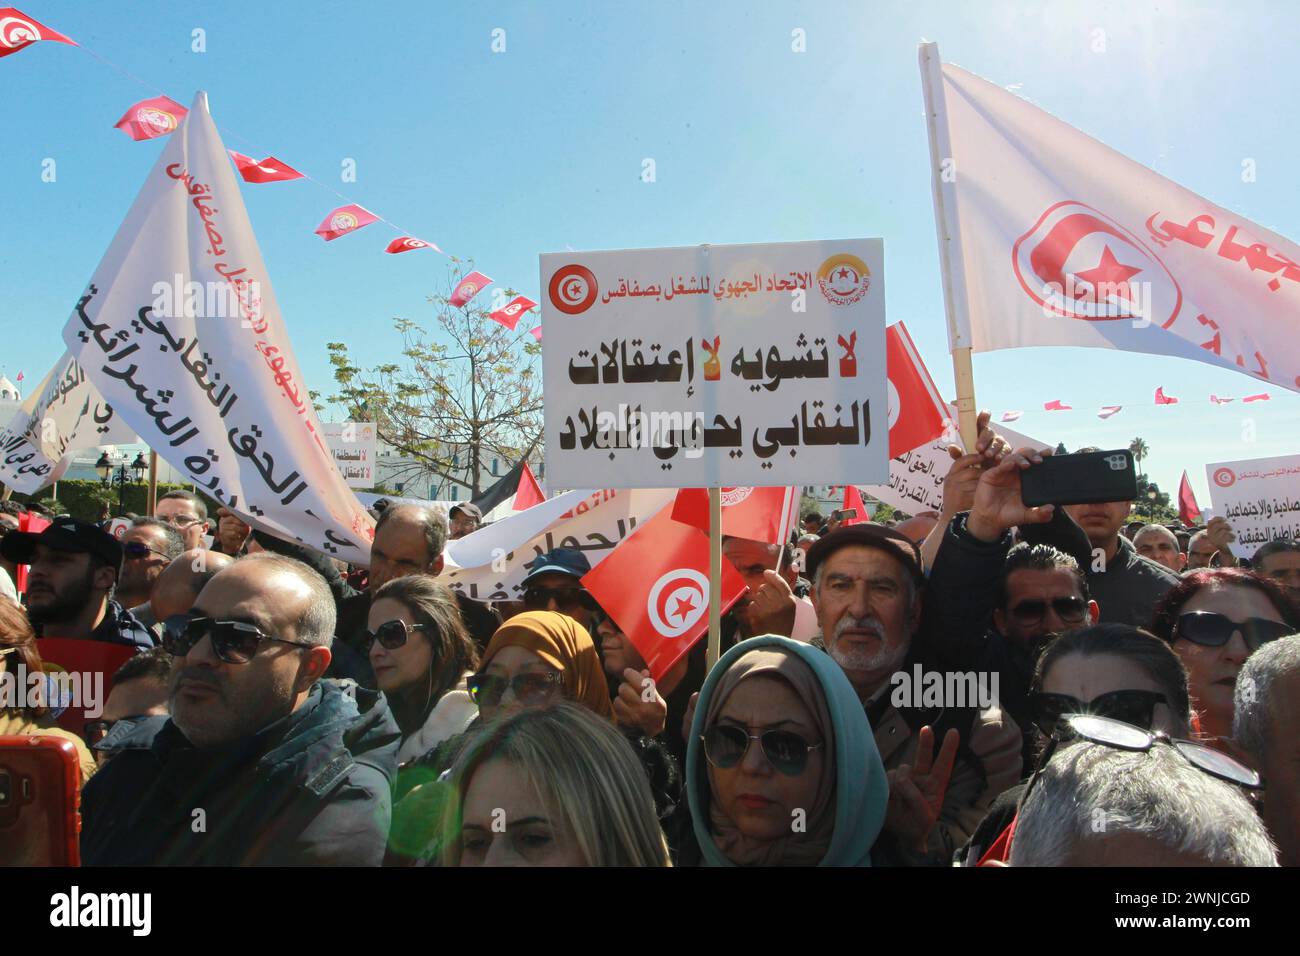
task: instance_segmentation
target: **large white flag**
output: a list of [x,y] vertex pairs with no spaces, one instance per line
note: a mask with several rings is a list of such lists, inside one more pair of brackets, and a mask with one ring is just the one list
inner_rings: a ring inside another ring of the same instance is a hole
[[926,43],[921,50],[941,251],[947,273],[951,347],[981,351],[1030,346],[1089,346],[1176,356],[1234,369],[1300,392],[1300,246],[1205,199],[1120,154],[1015,95],[960,68],[938,62],[938,48]]
[[66,352],[21,406],[13,418],[0,434],[0,480],[18,492],[30,494],[60,479],[66,471],[76,450],[99,445],[132,443],[138,440],[129,426],[125,425],[86,376],[84,371],[72,356]]
[[173,134],[100,263],[64,331],[64,340],[116,412],[173,466],[185,472],[200,488],[256,526],[345,560],[367,561],[374,524],[335,468],[293,351],[228,158],[200,91],[180,128]]

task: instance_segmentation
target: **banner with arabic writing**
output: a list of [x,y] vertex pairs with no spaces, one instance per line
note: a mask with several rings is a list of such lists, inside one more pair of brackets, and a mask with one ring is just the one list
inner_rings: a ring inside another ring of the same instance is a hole
[[1205,465],[1214,515],[1226,518],[1237,536],[1231,550],[1237,556],[1250,558],[1263,545],[1274,540],[1300,540],[1300,454],[1259,459],[1212,463]]
[[347,422],[343,423],[321,423],[323,434],[337,468],[350,488],[373,488],[377,483],[375,471],[377,455],[377,432],[374,424],[367,422]]
[[549,482],[556,486],[671,487],[768,486],[885,481],[888,445],[882,240],[852,240],[547,254],[540,256],[543,295],[546,463]]
[[522,600],[522,580],[528,573],[527,564],[556,547],[580,549],[594,568],[641,523],[646,521],[672,502],[676,493],[672,489],[581,490],[571,491],[506,517],[461,539],[449,541],[444,552],[445,569],[438,580],[478,601]]
[[228,158],[208,111],[205,93],[199,93],[180,129],[171,136],[64,329],[65,342],[117,413],[168,462],[185,473],[205,492],[255,526],[345,560],[367,562],[374,523],[340,475],[322,435]]
[[60,479],[66,471],[76,450],[93,446],[134,443],[140,439],[114,412],[73,357],[66,352],[20,407],[17,413],[0,434],[0,480],[20,493],[30,494]]

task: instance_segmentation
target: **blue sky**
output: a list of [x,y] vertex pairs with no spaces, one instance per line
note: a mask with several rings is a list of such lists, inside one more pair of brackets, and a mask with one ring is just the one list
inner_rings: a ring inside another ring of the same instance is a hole
[[[146,88],[77,48],[42,43],[0,61],[0,92],[7,110],[0,136],[0,369],[32,386],[62,352],[59,331],[163,144],[133,142],[111,127],[129,104],[163,91],[185,104],[203,88],[228,147],[260,157],[271,153],[536,300],[539,252],[875,236],[885,238],[888,319],[905,321],[943,392],[952,394],[916,52],[921,38],[938,41],[943,57],[1001,84],[1184,186],[1292,239],[1300,238],[1300,196],[1294,188],[1297,132],[1288,103],[1297,86],[1300,25],[1288,3],[743,2],[345,2],[99,3],[25,0],[19,8],[150,84]],[[1202,504],[1208,504],[1204,462],[1299,452],[1300,396],[1274,388],[1267,404],[1212,406],[1208,394],[1241,396],[1262,390],[1253,379],[1196,363],[1098,350],[1030,349],[975,356],[977,396],[985,408],[1026,410],[1016,428],[1047,441],[1117,447],[1140,435],[1151,445],[1150,473],[1168,491],[1186,467]],[[244,196],[304,374],[325,395],[333,388],[324,343],[345,340],[361,365],[393,360],[401,345],[390,318],[430,319],[425,297],[443,280],[446,260],[432,253],[382,254],[395,232],[382,223],[326,245],[312,231],[339,199],[319,184],[300,182],[244,187]],[[1153,407],[1155,386],[1183,399],[1179,406]],[[1044,413],[1041,402],[1059,398],[1076,408],[1071,413]],[[1108,422],[1094,417],[1101,403],[1126,406]],[[205,29],[207,53],[190,52],[193,29]],[[357,182],[339,180],[344,158],[356,160]],[[57,181],[41,182],[45,158],[57,161]],[[1242,160],[1255,160],[1256,182],[1242,182]],[[655,161],[656,182],[640,179],[645,158]],[[496,28],[505,30],[506,52],[491,52]],[[806,52],[791,51],[795,28],[806,34]]]

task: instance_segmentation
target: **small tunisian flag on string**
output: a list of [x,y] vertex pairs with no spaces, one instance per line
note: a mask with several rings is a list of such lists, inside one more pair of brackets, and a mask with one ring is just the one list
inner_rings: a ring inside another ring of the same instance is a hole
[[[725,487],[720,489],[721,505],[722,535],[731,536],[776,544],[783,544],[789,535],[799,503],[799,489],[782,487]],[[671,513],[672,519],[692,526],[707,533],[709,529],[709,512],[708,493],[706,489],[680,489],[677,494]]]
[[436,245],[411,236],[402,236],[391,241],[385,249],[385,253],[394,254],[426,248],[431,248],[438,252],[442,252]]
[[255,184],[293,180],[303,178],[303,174],[272,156],[268,157],[260,162],[233,150],[227,150],[244,180]]
[[855,511],[857,515],[845,518],[841,524],[841,528],[860,523],[870,523],[869,514],[858,489],[853,485],[846,485],[842,509],[848,511]]
[[513,502],[513,511],[522,511],[541,503],[547,500],[533,474],[525,459]]
[[1217,405],[1222,405],[1234,401],[1234,397],[1222,397],[1212,394],[1210,397],[1211,402]]
[[1201,513],[1194,496],[1186,471],[1184,471],[1181,480],[1178,493],[1180,521],[1186,526],[1192,526],[1200,521]]
[[449,300],[450,304],[456,307],[463,307],[479,292],[494,281],[482,273],[475,271],[460,280],[454,290]]
[[1242,399],[1243,403],[1271,400],[1269,393],[1261,393],[1258,394],[1247,396]]
[[490,313],[488,317],[493,320],[498,322],[513,331],[526,313],[537,306],[537,303],[523,296],[518,296],[502,308]]
[[542,340],[542,326],[539,325],[530,330],[530,334],[540,343]]
[[349,204],[331,211],[316,230],[315,234],[319,235],[326,241],[330,241],[377,221],[379,217],[360,206],[355,204]]
[[1009,423],[1017,421],[1022,416],[1023,412],[1018,410],[1016,411],[1007,411],[1002,415],[1000,420],[1005,423]]
[[1071,410],[1073,406],[1064,405],[1061,400],[1053,400],[1044,404],[1044,409],[1049,411],[1060,410]]
[[1118,413],[1122,408],[1122,406],[1102,406],[1097,414],[1099,418],[1106,419]]
[[1163,387],[1157,387],[1154,400],[1156,405],[1166,405],[1177,404],[1179,399],[1175,397],[1165,395],[1163,391]]
[[889,454],[891,458],[901,456],[933,441],[943,434],[948,416],[946,408],[902,321],[886,328],[886,349],[889,437]]
[[17,52],[38,41],[53,41],[73,45],[79,45],[70,38],[47,27],[13,7],[0,8],[0,58]]
[[[673,519],[665,510],[640,526],[582,579],[583,584],[639,651],[656,682],[678,662],[707,630],[710,590],[708,569],[709,537],[698,529]],[[721,613],[726,613],[746,589],[743,581],[728,561],[722,561]]]
[[115,125],[134,140],[139,141],[165,136],[176,130],[188,113],[187,109],[168,97],[162,96],[140,101],[132,105]]

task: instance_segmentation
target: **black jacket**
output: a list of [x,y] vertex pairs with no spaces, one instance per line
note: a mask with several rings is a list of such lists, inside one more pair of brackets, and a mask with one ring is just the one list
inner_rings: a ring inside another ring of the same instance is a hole
[[1099,604],[1100,623],[1120,623],[1147,629],[1151,627],[1155,606],[1181,579],[1178,575],[1157,563],[1138,555],[1132,543],[1121,535],[1116,556],[1101,570],[1094,571],[1089,566],[1087,578],[1092,597]]
[[205,750],[194,748],[169,718],[159,717],[116,727],[102,743],[116,755],[87,783],[83,793],[82,859],[85,865],[379,865],[383,858],[391,814],[390,794],[400,734],[382,695],[329,680],[317,683],[302,708],[235,745]]

